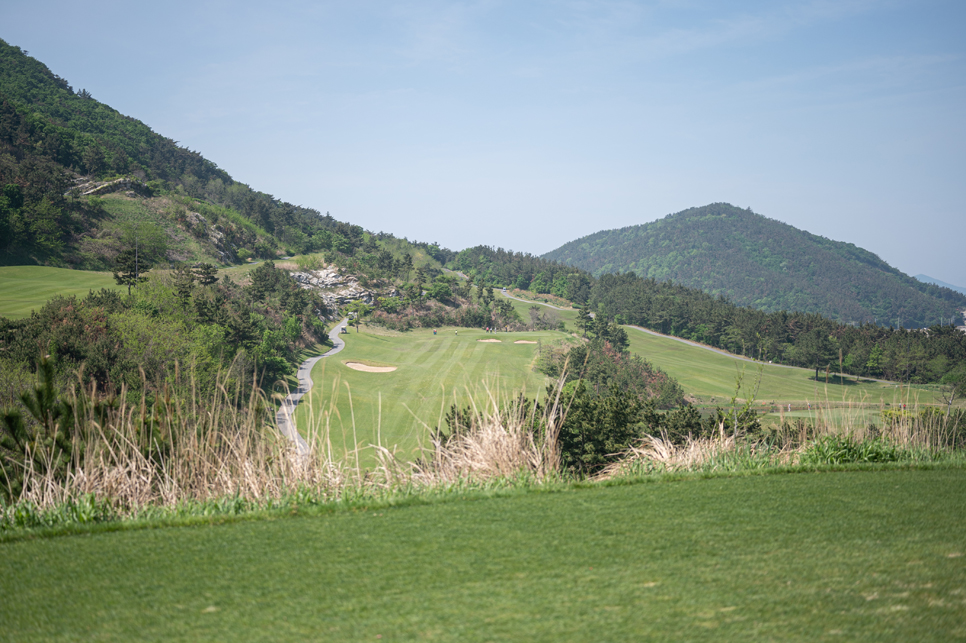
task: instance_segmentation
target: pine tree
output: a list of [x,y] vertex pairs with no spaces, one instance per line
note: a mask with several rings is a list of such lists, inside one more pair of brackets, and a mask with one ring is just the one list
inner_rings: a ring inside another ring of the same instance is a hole
[[217,269],[214,265],[207,263],[202,263],[195,266],[194,271],[196,277],[199,283],[203,286],[210,286],[218,281]]
[[115,258],[115,268],[113,272],[113,276],[117,284],[123,286],[127,286],[129,296],[131,292],[131,287],[148,280],[145,275],[151,268],[140,255],[137,249],[130,249],[122,252]]

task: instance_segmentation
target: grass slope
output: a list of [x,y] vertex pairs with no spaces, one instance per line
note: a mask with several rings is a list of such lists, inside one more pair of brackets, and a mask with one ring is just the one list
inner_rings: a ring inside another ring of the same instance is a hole
[[[768,364],[762,365],[681,342],[669,337],[658,336],[625,326],[630,342],[630,350],[640,355],[679,381],[686,393],[697,398],[699,402],[713,404],[729,401],[735,390],[735,378],[744,369],[743,388],[738,398],[743,400],[753,392],[759,366],[763,367],[761,382],[756,400],[770,403],[791,403],[796,406],[819,402],[879,404],[908,403],[934,403],[938,400],[935,391],[925,386],[898,387],[894,384],[862,380],[858,383],[849,376],[841,383],[837,378],[829,385],[814,380],[814,370]],[[562,310],[557,313],[571,331],[575,328],[576,311]],[[523,318],[531,304],[510,300]]]
[[[335,449],[353,445],[352,423],[354,418],[358,444],[376,443],[380,436],[382,445],[397,445],[406,457],[410,457],[426,432],[423,423],[434,428],[452,403],[468,404],[471,396],[479,404],[485,404],[487,389],[495,395],[512,393],[524,388],[531,397],[543,393],[546,376],[531,369],[537,354],[537,344],[513,344],[518,340],[547,342],[564,336],[558,332],[508,333],[488,334],[481,330],[444,328],[434,337],[432,330],[422,329],[401,334],[367,329],[345,335],[346,349],[334,356],[321,360],[312,371],[315,387],[297,411],[296,422],[304,434],[307,426],[320,431],[320,411],[334,404],[339,413],[331,417],[329,425]],[[357,372],[344,364],[353,361],[379,366],[396,366],[397,370],[390,373]],[[499,339],[502,343],[485,343],[480,339]]]
[[105,288],[119,289],[110,272],[101,272],[79,271],[41,266],[0,266],[0,316],[15,319],[28,317],[32,309],[39,309],[54,295],[75,295],[79,297],[86,296],[90,290]]
[[154,529],[0,544],[0,592],[4,597],[0,631],[10,640],[230,640],[413,640],[466,641],[653,640],[742,641],[753,640],[950,641],[966,634],[966,470],[857,472],[730,478],[592,488],[300,518],[236,523],[210,527]]
[[743,390],[738,396],[743,399],[753,391],[758,369],[762,366],[762,377],[757,399],[763,402],[844,402],[875,404],[905,402],[911,404],[915,402],[930,403],[935,402],[935,393],[924,387],[909,387],[863,379],[857,384],[854,378],[848,377],[842,382],[836,378],[826,387],[823,372],[818,383],[814,379],[814,370],[750,362],[683,343],[667,337],[657,336],[627,327],[630,343],[630,350],[643,356],[678,380],[687,392],[707,402],[727,401],[734,394],[736,374],[744,369]]

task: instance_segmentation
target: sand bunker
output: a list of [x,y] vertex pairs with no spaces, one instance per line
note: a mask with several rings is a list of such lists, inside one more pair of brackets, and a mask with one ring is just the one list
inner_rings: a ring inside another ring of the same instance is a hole
[[496,339],[479,339],[478,342],[495,343],[502,343],[502,340]]
[[518,344],[535,344],[539,343],[537,341],[527,340],[518,340],[513,343]]
[[386,366],[382,367],[378,366],[372,366],[356,362],[346,362],[345,365],[354,370],[373,373],[386,373],[394,371],[398,368],[394,366]]

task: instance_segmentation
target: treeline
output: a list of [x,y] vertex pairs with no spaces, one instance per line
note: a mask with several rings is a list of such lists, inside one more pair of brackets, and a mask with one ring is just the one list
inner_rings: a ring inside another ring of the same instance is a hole
[[714,296],[694,288],[633,274],[605,274],[596,279],[582,271],[530,255],[479,247],[460,252],[452,264],[468,274],[487,279],[497,286],[518,286],[528,280],[532,284],[558,283],[567,298],[589,311],[622,324],[633,324],[663,333],[693,340],[737,354],[762,360],[815,369],[817,378],[825,370],[853,375],[916,383],[934,383],[966,369],[966,335],[951,326],[936,326],[920,331],[866,324],[856,325],[843,324],[814,313],[778,311],[767,312],[737,305],[720,296]]
[[791,310],[816,313],[844,322],[892,324],[908,327],[927,327],[958,317],[966,305],[966,296],[946,288],[920,282],[888,265],[876,255],[852,244],[834,241],[725,203],[717,203],[680,212],[648,224],[601,232],[573,241],[543,256],[547,259],[558,261],[586,270],[598,277],[606,273],[630,272],[662,282],[671,281],[724,297],[737,304],[772,312]]
[[209,393],[219,379],[243,398],[254,384],[268,388],[291,372],[298,347],[328,340],[319,315],[327,312],[318,295],[301,288],[286,273],[267,261],[251,272],[251,285],[242,287],[226,279],[217,281],[212,267],[182,268],[168,273],[152,275],[126,296],[105,289],[82,298],[58,296],[23,320],[0,319],[0,408],[8,409],[20,406],[20,395],[31,387],[43,359],[52,363],[59,388],[64,389],[82,372],[85,382],[96,382],[100,391],[109,396],[125,390],[137,400],[143,394],[152,398],[173,387],[193,387],[196,392]]
[[589,297],[593,278],[582,270],[551,261],[526,253],[513,252],[500,248],[494,249],[487,246],[477,246],[456,253],[452,261],[452,268],[474,277],[478,283],[488,283],[498,287],[516,288],[562,297],[576,303],[585,303]]

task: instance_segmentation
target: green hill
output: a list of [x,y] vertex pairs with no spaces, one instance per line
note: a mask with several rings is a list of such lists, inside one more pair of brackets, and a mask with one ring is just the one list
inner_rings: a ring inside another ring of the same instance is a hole
[[[145,123],[120,113],[93,98],[86,90],[75,91],[68,82],[18,48],[0,40],[0,265],[39,264],[87,269],[108,269],[119,251],[121,231],[132,219],[159,227],[168,239],[168,252],[158,260],[174,262],[205,259],[231,264],[250,256],[273,257],[277,255],[331,250],[352,256],[359,248],[371,253],[377,246],[361,227],[342,222],[313,209],[292,205],[233,180],[229,174],[204,157],[151,130]],[[115,202],[126,195],[127,203]]]
[[914,275],[918,281],[943,287],[948,288],[956,292],[966,295],[966,288],[959,286],[953,285],[923,274]]
[[873,253],[851,244],[831,240],[722,202],[680,212],[648,224],[600,232],[572,241],[542,257],[581,268],[597,276],[608,273],[630,272],[659,281],[671,281],[725,297],[735,303],[770,312],[782,310],[816,313],[844,322],[892,324],[909,328],[930,326],[959,315],[966,306],[966,297],[949,289],[919,281],[888,265]]

